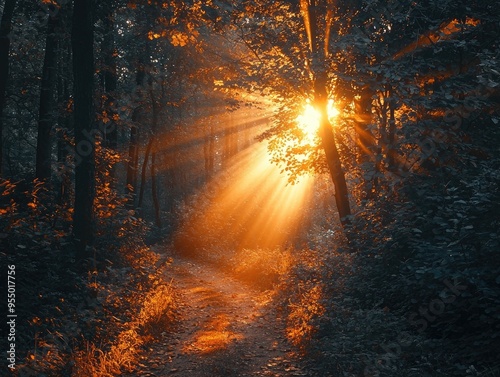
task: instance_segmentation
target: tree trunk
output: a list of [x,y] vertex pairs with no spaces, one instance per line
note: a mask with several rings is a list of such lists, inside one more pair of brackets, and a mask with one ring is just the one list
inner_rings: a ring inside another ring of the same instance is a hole
[[227,168],[228,164],[228,160],[230,159],[231,147],[231,136],[230,131],[231,133],[230,126],[229,128],[227,122],[225,122],[223,132],[223,146],[221,160],[221,164],[223,168]]
[[128,204],[128,208],[135,208],[135,204],[137,181],[138,160],[139,144],[139,131],[137,123],[142,115],[141,107],[135,109],[132,118],[132,123],[130,131],[129,148],[129,159],[127,169],[127,182],[126,193],[130,196]]
[[[128,204],[128,208],[135,208],[136,201],[138,161],[139,151],[139,131],[138,124],[144,115],[142,102],[134,110],[132,116],[132,122],[130,131],[129,150],[129,156],[127,170],[127,180],[126,193],[130,196]],[[137,95],[140,102],[142,99],[142,88],[145,78],[145,69],[143,63],[140,58],[136,75]]]
[[156,168],[156,152],[153,147],[153,149],[151,163],[151,167],[152,189],[152,195],[155,217],[155,223],[158,228],[161,228],[162,224],[161,222],[160,209],[159,201],[158,196],[157,179]]
[[104,111],[106,111],[109,120],[106,126],[106,131],[104,135],[104,146],[111,149],[116,150],[117,146],[117,126],[114,117],[116,114],[114,107],[115,107],[115,102],[114,93],[117,87],[117,72],[114,33],[114,22],[112,9],[110,6],[103,19],[104,35],[102,45],[102,50],[104,55],[103,59],[104,63],[103,71],[104,89],[105,94]]
[[326,75],[322,72],[315,80],[315,103],[316,107],[320,112],[320,136],[330,174],[335,188],[335,200],[340,219],[343,226],[349,224],[348,216],[351,215],[347,184],[345,179],[345,175],[342,168],[340,158],[336,144],[335,137],[331,124],[328,118],[328,102],[326,90]]
[[9,75],[9,62],[10,40],[10,35],[12,28],[12,20],[16,4],[16,0],[5,0],[4,9],[0,25],[0,177],[3,177],[3,133],[4,119],[3,117],[6,100],[6,94],[7,82]]
[[55,94],[57,75],[57,69],[56,65],[57,59],[57,44],[58,40],[56,30],[58,23],[59,14],[55,12],[51,12],[48,20],[45,53],[42,76],[39,111],[38,130],[36,156],[36,178],[42,181],[50,182],[52,167],[52,129],[55,118],[54,116],[55,104]]
[[155,135],[151,135],[148,144],[146,148],[141,174],[141,181],[138,202],[138,208],[142,208],[142,206],[144,194],[146,182],[146,177],[147,167]]
[[95,141],[93,96],[94,66],[93,33],[92,0],[74,0],[72,39],[74,86],[74,120],[75,142],[75,198],[73,222],[73,230],[77,243],[77,263],[89,257],[86,253],[87,246],[92,246],[94,235],[94,209],[95,187]]
[[394,96],[394,90],[390,87],[389,96],[389,125],[387,138],[388,143],[387,156],[388,170],[394,170],[396,166],[396,162],[397,156],[395,146],[395,139],[396,125],[395,114],[396,102]]
[[65,42],[63,42],[65,48],[61,48],[61,56],[59,60],[58,87],[58,105],[60,109],[58,120],[57,145],[57,157],[58,167],[57,171],[59,179],[59,183],[58,204],[65,205],[69,203],[70,195],[69,196],[71,180],[68,168],[67,160],[69,145],[66,139],[67,133],[71,127],[71,115],[69,109],[70,98],[69,83],[70,72],[71,46]]
[[364,87],[359,94],[359,99],[355,99],[355,130],[357,135],[358,153],[358,163],[364,163],[374,159],[374,148],[376,144],[375,138],[368,128],[371,120],[372,94],[371,90],[367,87]]
[[215,140],[214,127],[211,118],[207,122],[206,127],[204,145],[204,156],[205,178],[208,180],[214,173],[215,146]]
[[[151,165],[152,193],[152,197],[154,209],[155,217],[155,223],[158,228],[161,228],[160,206],[158,196],[157,178],[156,169],[156,154],[157,156],[156,147],[153,140],[152,146]],[[152,103],[152,124],[151,128],[152,134],[152,139],[156,137],[159,114],[160,109],[156,100],[153,93],[152,84],[150,84],[150,95]]]
[[[312,63],[312,69],[314,77],[314,103],[315,107],[320,113],[320,127],[319,132],[328,167],[335,189],[335,200],[341,223],[344,227],[350,223],[348,216],[352,215],[351,213],[347,185],[344,172],[342,168],[333,129],[328,117],[327,73],[326,72],[325,62],[328,54],[328,37],[330,30],[331,23],[327,20],[323,30],[319,24],[321,19],[318,6],[320,2],[312,1],[301,1],[301,8],[304,18],[304,22],[309,40]],[[324,31],[323,35],[320,35],[320,31]]]

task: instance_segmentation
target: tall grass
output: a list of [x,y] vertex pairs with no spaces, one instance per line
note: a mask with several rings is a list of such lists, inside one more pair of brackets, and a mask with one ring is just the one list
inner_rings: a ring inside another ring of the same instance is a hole
[[124,329],[119,333],[115,341],[110,344],[100,346],[91,342],[85,342],[85,346],[74,354],[74,366],[72,376],[77,377],[111,377],[119,375],[125,371],[131,372],[137,363],[143,346],[163,332],[169,329],[175,318],[175,301],[174,288],[170,285],[160,284],[150,291],[142,301],[141,308],[137,315],[129,322],[124,325]]

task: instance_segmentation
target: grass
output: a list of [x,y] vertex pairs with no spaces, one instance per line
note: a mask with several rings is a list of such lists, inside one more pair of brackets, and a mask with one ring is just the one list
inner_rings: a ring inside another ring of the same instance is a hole
[[169,285],[158,285],[148,293],[142,303],[140,312],[135,318],[124,326],[124,330],[120,332],[114,343],[108,346],[108,350],[91,342],[85,342],[85,347],[74,354],[74,362],[73,377],[90,377],[94,376],[109,377],[119,375],[124,371],[133,371],[141,352],[141,347],[158,337],[161,333],[169,329],[175,318],[175,299],[173,287]]
[[226,268],[236,277],[242,280],[250,283],[262,289],[270,289],[278,282],[280,277],[287,273],[293,264],[293,256],[290,250],[286,249],[273,248],[275,249],[244,249],[234,253],[235,254],[223,261]]
[[127,257],[129,268],[108,268],[108,284],[99,284],[97,295],[103,303],[104,311],[108,313],[104,320],[98,323],[100,333],[91,341],[84,341],[82,346],[73,353],[73,361],[72,376],[79,377],[91,377],[95,376],[110,377],[133,371],[138,362],[144,346],[160,337],[163,332],[170,331],[176,319],[176,308],[177,302],[171,282],[166,283],[162,275],[164,262],[160,256],[148,249],[144,248]]

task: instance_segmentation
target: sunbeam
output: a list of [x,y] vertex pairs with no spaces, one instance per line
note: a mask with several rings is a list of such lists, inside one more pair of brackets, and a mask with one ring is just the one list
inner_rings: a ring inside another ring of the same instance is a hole
[[[265,143],[254,143],[231,158],[223,172],[214,176],[206,188],[215,192],[210,196],[209,203],[187,219],[178,233],[184,233],[187,228],[191,229],[190,236],[196,235],[200,242],[194,242],[199,247],[205,249],[207,245],[202,241],[207,237],[206,232],[211,232],[211,238],[215,237],[223,243],[232,245],[235,251],[247,248],[274,248],[283,246],[297,234],[300,223],[304,216],[303,206],[308,201],[314,179],[309,176],[305,176],[295,185],[288,184],[287,177],[280,174],[279,168],[271,163]],[[196,249],[190,252],[197,253]]]

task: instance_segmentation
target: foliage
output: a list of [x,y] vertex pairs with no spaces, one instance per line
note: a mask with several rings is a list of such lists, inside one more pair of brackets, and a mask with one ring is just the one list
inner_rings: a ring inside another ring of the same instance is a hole
[[294,262],[291,250],[254,248],[255,249],[243,249],[231,255],[224,255],[219,262],[225,268],[233,273],[237,278],[250,283],[263,289],[269,289],[278,283],[280,277],[290,269]]
[[[129,255],[131,266],[118,269],[108,267],[108,272],[99,283],[98,299],[102,300],[103,308],[106,315],[102,323],[103,327],[99,328],[100,334],[92,340],[85,340],[80,348],[75,351],[72,356],[74,364],[71,375],[78,376],[113,376],[128,371],[133,371],[136,366],[143,347],[150,342],[161,337],[165,332],[170,330],[176,318],[176,298],[171,286],[165,284],[161,275],[163,271],[160,267],[165,261],[160,259],[158,255],[149,250],[145,249]],[[142,271],[134,276],[133,271]],[[117,317],[118,313],[124,313]]]
[[[52,186],[38,181],[31,182],[2,180],[0,206],[2,215],[0,225],[8,233],[1,233],[2,257],[15,266],[21,278],[16,287],[16,294],[24,299],[18,299],[19,334],[23,334],[17,340],[18,370],[26,375],[58,375],[71,368],[73,354],[80,362],[100,360],[104,368],[122,368],[133,361],[132,355],[137,355],[138,349],[127,356],[124,352],[131,352],[131,341],[142,343],[149,337],[156,336],[157,326],[164,326],[172,321],[175,304],[171,291],[161,285],[159,257],[142,245],[146,230],[144,222],[134,217],[125,207],[127,200],[114,189],[111,177],[111,171],[118,158],[111,155],[109,150],[98,149],[100,165],[98,185],[99,196],[96,205],[98,241],[89,260],[92,269],[87,276],[78,274],[81,270],[74,263],[75,257],[71,234],[71,212],[70,202],[59,202]],[[106,349],[109,341],[114,342],[116,337],[116,344],[109,353]],[[119,312],[125,314],[121,319],[115,315]],[[89,355],[83,349],[93,353]],[[132,336],[135,330],[137,337]],[[78,364],[77,369],[84,366]]]
[[133,209],[128,208],[127,204],[130,200],[130,197],[119,193],[117,189],[118,183],[113,175],[117,165],[124,160],[119,154],[109,148],[104,148],[99,141],[96,146],[96,159],[97,163],[96,170],[96,190],[95,209],[97,236],[98,236],[97,247],[104,249],[116,244],[116,242],[128,242],[132,244],[140,245],[143,241],[148,231],[148,225],[144,220],[138,217]]
[[[318,228],[311,236],[311,245],[316,251],[303,251],[299,262],[283,281],[293,303],[283,302],[291,316],[298,311],[296,302],[301,302],[302,288],[325,284],[321,298],[316,301],[327,309],[324,315],[309,318],[307,323],[315,329],[315,336],[310,339],[305,332],[301,343],[326,373],[351,375],[382,376],[444,375],[449,376],[477,375],[494,372],[497,367],[495,355],[489,351],[498,348],[498,273],[498,245],[499,161],[490,140],[498,140],[498,131],[490,130],[487,144],[483,144],[484,134],[475,134],[474,148],[480,148],[491,156],[487,161],[468,154],[460,154],[455,163],[462,167],[447,166],[436,172],[408,176],[376,198],[363,202],[363,210],[359,212],[350,232],[356,235],[348,240],[336,234],[333,241],[324,229]],[[302,311],[310,304],[302,303]]]

